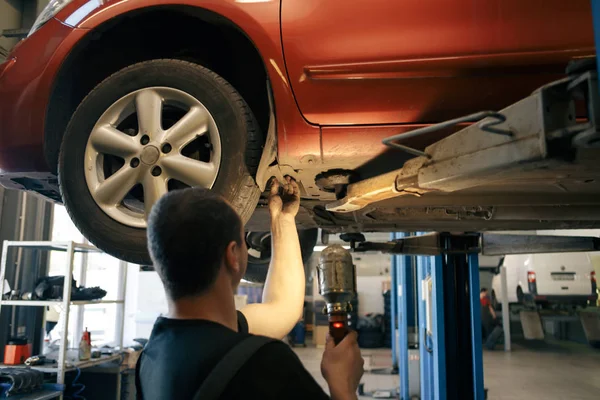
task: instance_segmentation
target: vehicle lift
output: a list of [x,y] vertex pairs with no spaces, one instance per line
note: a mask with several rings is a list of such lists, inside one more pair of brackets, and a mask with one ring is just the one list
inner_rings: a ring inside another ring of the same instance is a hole
[[[492,182],[509,184],[524,178],[539,180],[554,178],[558,171],[580,177],[582,169],[600,177],[600,163],[585,150],[600,147],[600,86],[597,78],[600,55],[598,51],[596,58],[576,61],[567,68],[568,77],[541,87],[530,96],[498,112],[484,111],[384,139],[384,144],[417,156],[407,161],[401,169],[350,184],[343,197],[327,205],[327,211],[342,213],[356,212],[377,202],[402,196],[420,196],[428,192],[452,192]],[[399,392],[401,400],[413,400],[417,394],[411,379],[411,357],[409,353],[409,323],[416,321],[411,315],[409,287],[417,288],[420,383],[418,398],[429,400],[484,400],[487,396],[484,386],[479,291],[479,254],[492,255],[600,251],[600,239],[595,237],[571,237],[482,233],[430,233],[409,236],[394,233],[390,242],[380,244],[353,239],[350,246],[356,251],[379,251],[394,254],[392,265],[392,347],[393,369],[400,372]],[[429,146],[423,152],[398,142],[451,127],[462,123],[473,123],[467,127]],[[600,0],[591,0],[596,47],[600,49]],[[596,314],[586,322],[582,320],[587,333],[600,336],[600,320]],[[587,121],[577,121],[575,104],[585,106]],[[507,307],[503,307],[503,318],[506,330],[509,316]],[[416,276],[410,274],[416,258]]]
[[[392,363],[400,377],[399,393],[402,400],[425,399],[437,399],[484,400],[487,396],[484,386],[479,288],[479,255],[496,256],[515,254],[582,252],[600,251],[600,238],[592,237],[530,235],[488,233],[468,233],[462,234],[440,233],[421,233],[411,236],[397,232],[388,243],[374,243],[354,238],[350,244],[354,252],[377,251],[396,255],[392,262]],[[417,288],[418,322],[419,374],[414,374],[415,356],[411,354],[410,323],[415,320],[411,317],[410,294],[411,287]],[[600,340],[600,314],[595,314],[596,318],[590,322],[596,326],[596,340]],[[416,283],[411,271],[416,258]],[[504,308],[505,321],[508,317],[508,309]]]

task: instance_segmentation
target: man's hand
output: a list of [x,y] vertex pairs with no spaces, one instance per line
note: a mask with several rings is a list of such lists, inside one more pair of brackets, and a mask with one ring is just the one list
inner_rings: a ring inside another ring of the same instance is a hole
[[271,185],[269,200],[269,206],[271,217],[274,220],[283,215],[294,218],[297,214],[299,210],[300,201],[298,184],[291,177],[287,176],[286,178],[286,182],[283,186],[283,195],[279,194],[280,183],[274,178]]
[[329,386],[332,399],[337,400],[356,399],[358,386],[361,378],[364,372],[363,368],[364,362],[359,349],[357,341],[357,333],[351,330],[340,343],[336,346],[332,337],[328,335],[325,349],[322,360],[321,367],[322,374]]

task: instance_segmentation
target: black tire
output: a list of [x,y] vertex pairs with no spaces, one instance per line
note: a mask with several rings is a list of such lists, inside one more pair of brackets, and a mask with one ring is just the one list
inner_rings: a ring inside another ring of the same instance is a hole
[[84,175],[84,154],[88,138],[94,126],[104,111],[120,98],[139,89],[155,86],[163,86],[182,90],[199,100],[211,113],[219,129],[222,152],[219,172],[212,188],[230,202],[246,223],[257,205],[260,192],[253,178],[261,156],[263,139],[254,116],[246,103],[232,86],[217,74],[199,65],[179,60],[151,60],[132,65],[112,75],[96,86],[79,105],[68,125],[62,141],[58,164],[59,180],[62,198],[67,210],[78,229],[95,245],[112,256],[137,264],[151,264],[146,243],[146,229],[127,226],[116,221],[107,215],[96,203],[89,192]]
[[[261,257],[256,257],[249,254],[248,259],[247,271],[244,277],[247,281],[258,283],[264,283],[266,278],[270,262],[270,239],[264,243],[268,244],[269,248],[265,249],[261,252]],[[318,228],[313,229],[301,230],[298,231],[303,262],[305,266],[306,279],[309,279],[310,273],[308,265],[308,261],[312,254],[318,238]],[[252,239],[248,239],[251,235],[256,235],[260,236],[261,233],[249,232],[247,237],[247,242],[252,241]],[[247,243],[250,249],[253,243]]]
[[517,289],[517,297],[519,304],[523,305],[524,307],[532,309],[537,307],[535,301],[530,299],[528,300],[525,295],[520,285]]

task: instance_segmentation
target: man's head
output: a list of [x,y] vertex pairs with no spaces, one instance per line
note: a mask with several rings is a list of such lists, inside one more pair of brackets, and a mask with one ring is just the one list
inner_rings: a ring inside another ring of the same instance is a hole
[[480,289],[480,298],[482,298],[487,297],[488,293],[488,289],[484,287]]
[[222,268],[231,278],[232,286],[236,286],[246,271],[247,261],[247,252],[242,223],[234,209],[220,196],[202,188],[191,188],[169,192],[157,202],[150,213],[147,230],[149,251],[157,271],[164,285],[168,296],[174,300],[203,294],[214,284]]

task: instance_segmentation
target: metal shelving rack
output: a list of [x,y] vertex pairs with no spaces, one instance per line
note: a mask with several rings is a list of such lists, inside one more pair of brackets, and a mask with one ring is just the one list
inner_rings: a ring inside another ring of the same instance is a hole
[[[118,359],[122,356],[118,354],[85,361],[67,362],[67,344],[68,330],[70,310],[70,305],[81,306],[93,304],[117,304],[122,307],[121,318],[125,316],[125,310],[126,268],[122,270],[123,278],[118,300],[111,300],[71,301],[72,278],[74,267],[74,257],[76,253],[102,253],[99,249],[89,244],[70,242],[32,241],[4,241],[0,263],[0,294],[4,292],[5,275],[8,259],[8,251],[10,247],[41,250],[66,252],[68,256],[65,268],[65,277],[62,300],[39,301],[35,300],[0,300],[0,314],[4,306],[36,306],[40,307],[56,305],[62,305],[61,313],[63,316],[60,327],[61,337],[58,361],[55,365],[44,365],[30,367],[48,373],[57,373],[57,384],[65,385],[65,373],[72,370],[91,367]],[[121,320],[119,338],[119,348],[122,349],[123,341],[123,322]],[[31,397],[36,399],[39,397]]]

